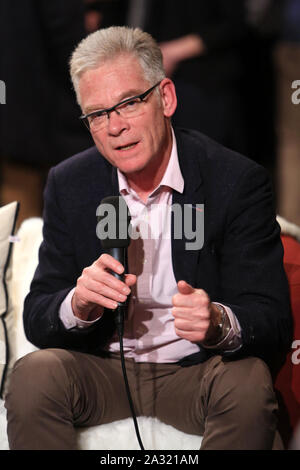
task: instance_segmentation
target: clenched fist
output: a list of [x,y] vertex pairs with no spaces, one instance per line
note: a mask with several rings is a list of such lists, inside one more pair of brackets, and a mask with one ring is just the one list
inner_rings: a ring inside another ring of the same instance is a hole
[[176,334],[181,337],[194,343],[199,343],[204,342],[217,344],[220,340],[220,335],[221,311],[211,302],[207,293],[203,290],[194,288],[184,281],[178,281],[178,293],[173,296],[172,300],[173,306],[172,313],[175,319],[174,324]]

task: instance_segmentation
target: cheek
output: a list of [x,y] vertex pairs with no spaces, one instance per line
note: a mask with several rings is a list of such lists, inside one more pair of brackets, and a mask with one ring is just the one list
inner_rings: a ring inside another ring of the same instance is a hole
[[101,153],[106,154],[109,149],[109,147],[105,139],[106,138],[100,138],[96,133],[95,137],[93,137],[94,142],[98,149]]
[[149,126],[150,131],[149,134],[150,139],[151,147],[155,152],[159,148],[161,148],[166,135],[165,121],[161,119],[160,119],[156,121],[156,125],[154,126],[152,125],[151,127]]
[[109,144],[106,144],[105,140],[94,137],[96,138],[93,138],[95,144],[98,150],[104,158],[110,162],[112,164],[114,163],[113,158],[112,151],[108,145]]
[[157,119],[155,115],[152,121],[149,121],[147,127],[146,125],[146,130],[145,134],[146,134],[148,138],[148,142],[151,146],[151,147],[155,148],[160,140],[163,133],[164,127],[164,123],[161,119]]

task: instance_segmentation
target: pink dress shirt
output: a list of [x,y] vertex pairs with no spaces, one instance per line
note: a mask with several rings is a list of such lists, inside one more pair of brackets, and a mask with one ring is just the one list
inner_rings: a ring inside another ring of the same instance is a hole
[[[125,357],[134,358],[136,362],[150,362],[169,363],[176,362],[184,357],[199,351],[199,346],[177,336],[174,327],[174,318],[172,314],[172,296],[178,292],[172,265],[171,248],[171,215],[172,191],[175,190],[182,193],[184,189],[184,181],[180,170],[175,137],[173,132],[173,145],[168,167],[159,185],[149,196],[145,204],[128,185],[126,177],[118,169],[118,178],[120,193],[127,203],[131,217],[132,231],[132,237],[128,252],[128,271],[137,275],[137,284],[132,287],[127,317],[125,321],[123,342]],[[226,338],[218,345],[218,349],[229,350],[236,350],[242,345],[240,326],[235,316],[229,307],[224,306],[230,319],[231,328]],[[59,316],[66,328],[81,327],[87,327],[94,322],[80,320],[74,316],[71,305],[74,289],[72,289],[61,305]],[[114,335],[108,347],[110,352],[120,352],[118,336]]]

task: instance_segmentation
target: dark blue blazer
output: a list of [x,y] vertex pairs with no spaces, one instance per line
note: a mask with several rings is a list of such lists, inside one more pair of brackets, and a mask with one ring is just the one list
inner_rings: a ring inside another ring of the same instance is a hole
[[[271,188],[267,172],[254,162],[221,146],[196,131],[175,129],[179,161],[185,184],[183,195],[173,191],[173,203],[184,204],[204,204],[204,244],[202,249],[186,251],[186,238],[172,240],[172,254],[173,268],[176,280],[184,279],[192,285],[206,290],[212,301],[218,301],[230,306],[238,319],[242,330],[243,347],[230,355],[231,359],[251,355],[261,357],[267,362],[284,355],[291,342],[291,318],[288,286],[283,266],[283,250],[280,238],[280,229],[276,221]],[[102,355],[104,346],[111,337],[114,331],[111,311],[105,311],[103,318],[91,328],[66,330],[58,316],[60,304],[74,286],[84,267],[91,265],[102,253],[101,244],[96,235],[96,210],[103,197],[118,194],[117,171],[93,147],[66,160],[50,170],[45,195],[43,241],[40,249],[38,266],[24,308],[24,327],[28,339],[40,348],[57,347],[77,350]],[[199,347],[199,353],[182,359],[181,364],[186,365],[203,361],[219,351],[209,351]]]

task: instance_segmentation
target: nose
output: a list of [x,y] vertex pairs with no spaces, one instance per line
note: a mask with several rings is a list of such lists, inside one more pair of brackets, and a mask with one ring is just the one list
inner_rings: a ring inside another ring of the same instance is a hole
[[123,131],[124,130],[128,128],[128,126],[127,122],[121,115],[117,110],[111,110],[107,115],[107,129],[109,134],[114,135],[120,135]]

